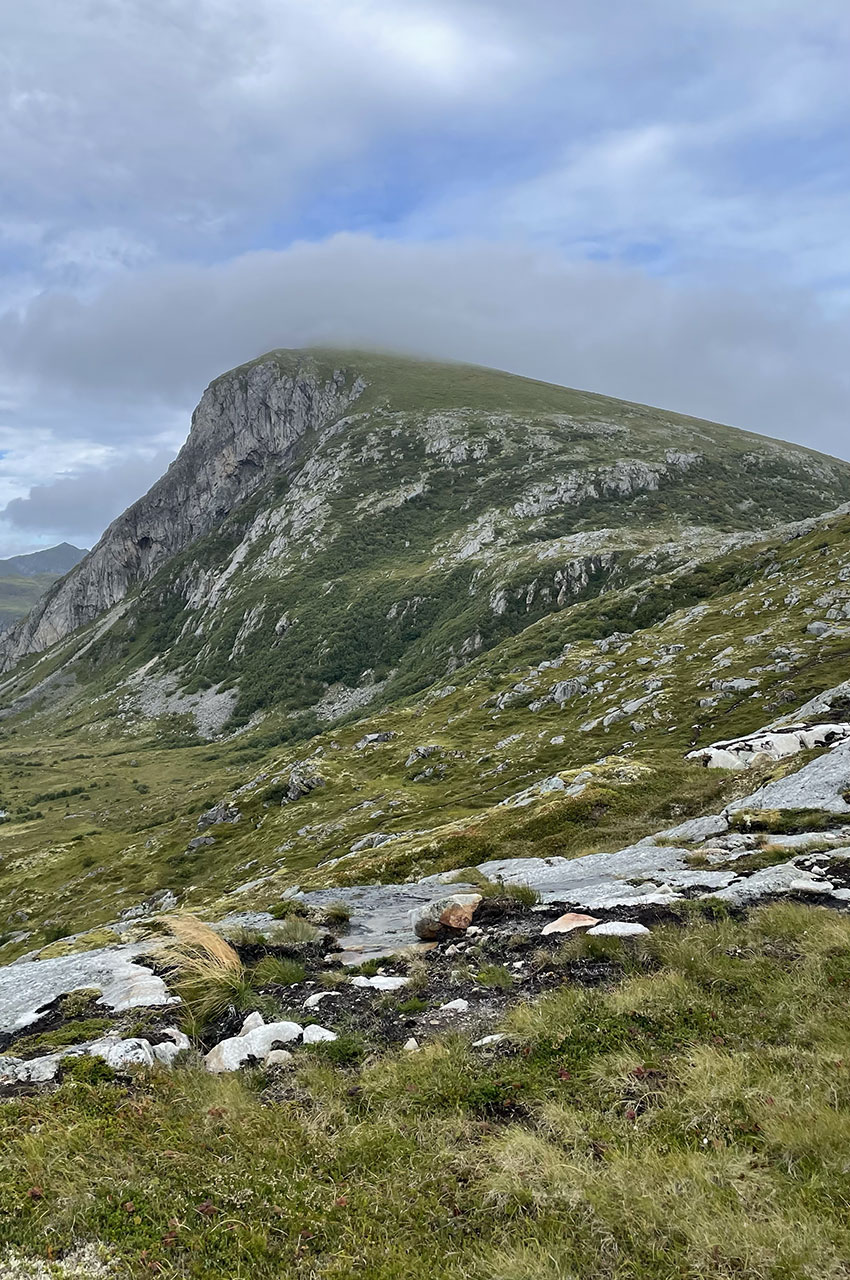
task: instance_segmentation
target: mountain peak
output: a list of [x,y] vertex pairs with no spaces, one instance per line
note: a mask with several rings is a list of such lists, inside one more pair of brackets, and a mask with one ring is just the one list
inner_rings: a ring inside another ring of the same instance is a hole
[[[320,705],[324,690],[340,681],[351,691],[377,671],[380,677],[416,683],[458,664],[503,634],[566,602],[645,573],[648,562],[673,565],[717,537],[741,535],[822,512],[850,497],[850,466],[801,448],[702,420],[474,366],[379,353],[317,349],[272,351],[215,379],[201,396],[184,449],[159,482],[110,526],[97,546],[0,644],[3,669],[90,624],[132,593],[136,632],[156,615],[159,646],[206,681],[238,680],[241,659],[250,666],[255,693],[238,701],[243,712],[278,694],[294,706]],[[155,579],[157,604],[144,591]]]

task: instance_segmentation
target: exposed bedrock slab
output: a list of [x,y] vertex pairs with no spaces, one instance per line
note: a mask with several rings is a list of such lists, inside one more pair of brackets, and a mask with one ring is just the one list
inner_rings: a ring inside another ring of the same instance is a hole
[[544,902],[570,902],[587,909],[609,909],[626,905],[663,905],[669,903],[677,890],[694,888],[712,892],[728,885],[736,878],[733,872],[689,869],[683,860],[693,851],[682,847],[655,844],[651,837],[616,852],[587,855],[577,859],[557,858],[498,859],[480,865],[479,870],[489,878],[511,884],[528,884],[537,890]]
[[811,761],[793,774],[768,784],[740,800],[735,801],[728,806],[726,812],[733,813],[744,810],[791,810],[798,809],[821,810],[832,813],[850,814],[850,806],[844,796],[850,789],[850,741],[844,741],[825,754]]
[[0,1033],[15,1032],[37,1021],[42,1011],[59,997],[80,989],[98,989],[102,993],[98,1003],[118,1013],[131,1008],[165,1005],[174,1002],[164,981],[137,960],[145,952],[141,946],[126,946],[98,950],[48,959],[19,962],[0,968]]
[[[370,958],[384,956],[416,946],[423,950],[428,949],[428,943],[419,943],[413,930],[411,914],[446,896],[446,881],[433,877],[423,882],[398,885],[364,886],[314,891],[297,895],[306,904],[321,909],[338,902],[344,902],[351,911],[349,933],[340,939],[344,962],[357,965]],[[262,912],[242,912],[229,915],[220,923],[227,926],[238,925],[262,931],[272,928],[277,922],[270,914]],[[475,892],[475,886],[459,883],[451,888],[459,893]]]

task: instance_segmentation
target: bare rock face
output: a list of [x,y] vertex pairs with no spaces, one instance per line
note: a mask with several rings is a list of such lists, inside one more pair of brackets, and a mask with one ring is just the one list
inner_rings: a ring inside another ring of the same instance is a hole
[[113,522],[93,550],[45,595],[28,617],[1,637],[0,670],[7,670],[28,653],[41,652],[122,601],[132,587],[151,578],[168,559],[217,527],[223,517],[273,475],[285,471],[305,433],[337,419],[365,388],[363,378],[349,379],[341,370],[323,378],[305,359],[291,374],[273,357],[229,372],[208,386],[193,416],[190,434],[175,462],[147,494]]

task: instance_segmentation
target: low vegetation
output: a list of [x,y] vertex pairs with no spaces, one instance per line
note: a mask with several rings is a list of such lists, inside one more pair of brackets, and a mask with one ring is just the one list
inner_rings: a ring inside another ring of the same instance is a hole
[[784,904],[759,908],[745,920],[721,919],[658,927],[644,940],[615,944],[620,977],[599,987],[568,985],[514,1008],[505,1027],[508,1039],[487,1052],[452,1037],[420,1049],[364,1059],[356,1038],[299,1054],[294,1069],[215,1078],[191,1067],[121,1079],[79,1068],[50,1096],[11,1098],[0,1109],[0,1247],[52,1259],[89,1242],[104,1250],[117,1275],[268,1280],[292,1273],[309,1280],[405,1280],[426,1273],[441,1280],[671,1280],[845,1280],[850,1273],[847,1149],[850,1138],[850,919],[826,909]]

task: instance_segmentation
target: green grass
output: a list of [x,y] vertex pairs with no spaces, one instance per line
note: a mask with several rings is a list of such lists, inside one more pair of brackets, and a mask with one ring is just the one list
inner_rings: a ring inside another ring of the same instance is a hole
[[406,1280],[420,1275],[423,1257],[437,1280],[596,1280],[601,1274],[621,1280],[844,1280],[850,1272],[847,1151],[850,1132],[850,920],[824,909],[783,905],[759,909],[744,923],[727,920],[656,929],[632,955],[628,977],[604,989],[563,987],[514,1009],[507,1022],[508,1052],[484,1059],[459,1038],[364,1062],[359,1043],[346,1039],[300,1055],[282,1090],[259,1073],[215,1078],[191,1068],[139,1075],[132,1084],[76,1071],[54,1094],[8,1099],[0,1109],[0,1247],[13,1244],[32,1255],[58,1257],[84,1242],[101,1242],[131,1278],[157,1273],[194,1280],[243,1275],[262,1280],[293,1273],[314,1280]]
[[304,966],[293,960],[269,955],[262,958],[251,970],[251,982],[261,987],[267,985],[290,986],[304,981],[306,975]]

